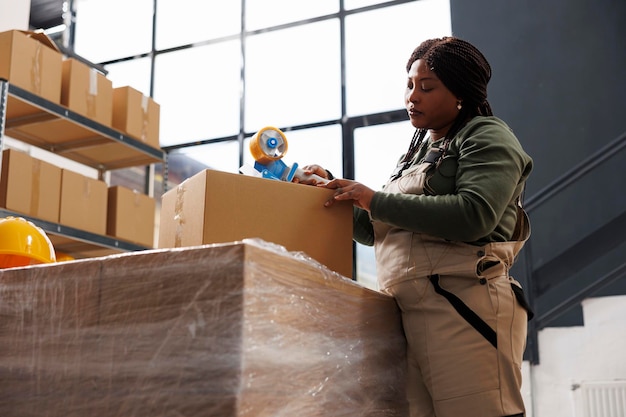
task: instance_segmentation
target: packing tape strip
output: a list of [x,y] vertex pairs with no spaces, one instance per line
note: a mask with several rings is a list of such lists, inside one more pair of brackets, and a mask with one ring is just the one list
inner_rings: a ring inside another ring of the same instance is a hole
[[89,87],[89,94],[96,96],[98,92],[98,73],[96,69],[92,68],[90,68]]
[[174,243],[174,247],[182,247],[182,238],[183,228],[185,223],[185,219],[183,213],[183,208],[185,188],[183,181],[177,188],[177,192],[174,211],[174,219],[176,226],[175,236]]
[[91,193],[91,184],[90,180],[86,177],[84,178],[83,179],[83,197],[86,199],[88,199]]
[[96,99],[98,91],[98,73],[96,69],[90,67],[89,81],[89,85],[87,95],[87,117],[95,118],[97,112],[96,105]]
[[41,43],[37,42],[36,52],[32,62],[31,69],[31,87],[34,93],[40,95],[41,91],[42,66],[41,64],[43,53]]
[[142,121],[141,136],[141,140],[145,142],[148,140],[149,113],[148,112],[149,97],[144,95],[142,98],[141,109],[142,107]]
[[39,207],[40,187],[41,165],[41,161],[37,159],[33,159],[32,171],[31,192],[31,197],[30,214],[36,216],[39,214]]

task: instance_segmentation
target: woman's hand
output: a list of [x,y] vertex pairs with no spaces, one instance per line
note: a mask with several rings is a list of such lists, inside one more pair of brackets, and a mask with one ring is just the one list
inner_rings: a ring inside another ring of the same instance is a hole
[[365,210],[370,211],[370,205],[375,191],[355,181],[343,179],[335,179],[324,185],[319,185],[319,186],[336,190],[332,198],[325,203],[326,208],[330,206],[336,201],[352,200],[354,205]]
[[328,173],[325,169],[318,165],[307,165],[301,168],[304,173],[304,176],[294,176],[292,182],[304,184],[309,185],[317,185],[322,183],[315,178],[316,175],[326,180],[330,179]]

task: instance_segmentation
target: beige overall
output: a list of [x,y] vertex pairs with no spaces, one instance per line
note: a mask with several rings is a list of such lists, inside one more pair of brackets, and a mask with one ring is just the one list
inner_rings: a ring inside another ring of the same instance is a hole
[[[471,245],[395,228],[383,223],[374,221],[376,256],[380,288],[395,298],[402,312],[404,330],[408,344],[409,377],[407,394],[412,417],[502,417],[525,413],[521,392],[521,367],[527,332],[527,311],[516,298],[515,291],[521,291],[520,284],[508,275],[509,269],[531,232],[526,214],[519,206],[516,232],[513,241],[492,243],[482,246]],[[385,187],[384,192],[422,194],[427,170],[431,164],[422,164]]]

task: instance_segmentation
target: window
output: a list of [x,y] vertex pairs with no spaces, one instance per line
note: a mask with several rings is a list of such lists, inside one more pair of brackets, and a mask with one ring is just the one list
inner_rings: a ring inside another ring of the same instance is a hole
[[[355,179],[374,190],[379,190],[384,186],[395,167],[400,156],[405,153],[409,145],[414,129],[408,121],[367,127],[356,129],[354,133],[355,157]],[[372,247],[356,244],[357,259],[356,270],[357,281],[371,288],[376,288],[376,269],[374,251]]]
[[157,56],[155,60],[154,91],[154,98],[161,106],[161,146],[165,147],[221,136],[235,135],[239,132],[240,84],[240,50],[239,41],[228,41],[220,43],[185,49]]
[[156,0],[156,49],[161,50],[223,37],[239,35],[241,27],[241,1],[201,0]]
[[94,63],[99,63],[124,57],[129,57],[150,52],[152,39],[153,0],[135,0],[131,1],[121,0],[77,0],[76,7],[75,43],[74,49],[77,54]]
[[380,112],[403,108],[403,95],[406,83],[406,64],[413,49],[424,40],[431,37],[449,35],[451,31],[448,3],[438,0],[422,0],[350,15],[346,19],[346,73],[347,113],[351,116]]
[[114,88],[125,86],[130,86],[139,91],[146,96],[150,96],[150,88],[151,62],[149,58],[140,58],[131,60],[118,62],[108,65],[105,67],[108,72],[107,76],[112,82]]
[[[289,166],[296,164],[301,167],[306,165],[317,164],[332,172],[335,176],[339,177],[343,176],[342,166],[341,151],[342,146],[341,139],[341,129],[339,125],[326,126],[295,131],[287,131],[283,132],[287,138],[288,148],[282,160]],[[253,165],[254,161],[249,151],[249,139],[246,139],[244,147],[244,164]]]
[[340,52],[337,40],[339,36],[339,23],[336,19],[264,33],[248,37],[246,47],[245,75],[246,85],[245,126],[247,131],[255,131],[268,124],[280,126],[290,126],[331,119],[339,119],[341,115],[341,103]]
[[[405,64],[412,50],[424,39],[451,34],[449,0],[382,1],[372,0],[344,0],[344,10],[339,10],[339,0],[323,0],[302,3],[267,0],[246,1],[243,10],[241,1],[197,0],[77,0],[75,51],[95,63],[104,63],[115,86],[129,85],[153,97],[161,107],[161,146],[169,152],[168,177],[175,184],[207,167],[234,173],[238,171],[241,162],[253,164],[248,148],[250,136],[267,125],[283,128],[290,146],[283,160],[289,165],[320,164],[338,176],[355,178],[374,189],[380,189],[409,143],[413,130],[409,122],[380,116],[402,111],[406,75]],[[376,286],[375,264],[372,248],[357,245],[357,280],[370,288]],[[378,124],[354,129],[353,119],[362,116],[367,120],[378,117]],[[342,155],[342,149],[353,149],[355,155]],[[238,139],[242,133],[247,136],[241,148]],[[343,172],[344,166],[354,167],[354,172]],[[342,27],[345,31],[345,44],[341,42]]]
[[336,0],[321,0],[302,2],[278,0],[255,0],[246,2],[246,30],[255,30],[284,24],[317,17],[338,12],[340,3]]

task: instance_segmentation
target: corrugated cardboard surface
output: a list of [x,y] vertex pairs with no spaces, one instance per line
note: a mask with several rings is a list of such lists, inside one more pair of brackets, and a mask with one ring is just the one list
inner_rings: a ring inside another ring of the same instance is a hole
[[[41,34],[37,34],[15,30],[0,32],[0,77],[8,80],[13,84],[57,104],[60,103],[61,89],[62,56],[60,52],[52,48],[53,42]],[[50,42],[45,42],[46,38]]]
[[193,248],[147,251],[46,266],[0,271],[0,286],[2,293],[0,332],[0,413],[3,417],[76,416],[206,416],[210,417],[343,416],[393,417],[408,416],[404,398],[406,353],[399,312],[393,298],[363,287],[291,252],[259,240]]
[[33,175],[32,188],[31,207],[29,214],[40,219],[56,223],[59,221],[61,186],[61,168],[33,157]]
[[67,169],[62,169],[60,213],[59,218],[59,223],[82,230],[102,235],[106,235],[107,221],[107,209],[108,187],[104,181],[93,179]]
[[32,162],[32,157],[26,153],[10,149],[2,151],[2,168],[0,180],[0,206],[9,210],[27,214],[31,204]]
[[32,157],[27,153],[11,149],[3,150],[2,173],[0,180],[0,206],[12,211],[29,215],[55,223],[59,221],[60,192],[61,184],[61,168],[41,160]]
[[139,140],[155,148],[160,149],[159,135],[160,121],[160,106],[152,98],[144,96],[140,91],[128,86],[124,86],[113,89],[113,119],[112,126],[134,138]]
[[107,232],[108,235],[143,245],[150,248],[154,246],[154,233],[155,225],[156,203],[154,199],[146,195],[121,186],[116,186],[108,188]]
[[331,269],[347,277],[352,277],[352,203],[342,202],[327,209],[323,204],[333,194],[332,190],[298,184],[209,170],[197,174],[163,195],[159,231],[159,247],[164,248],[236,241],[248,238],[258,238],[281,245],[292,251],[301,251]]
[[82,115],[98,122],[106,126],[111,126],[112,121],[113,103],[113,92],[112,81],[107,78],[101,73],[81,62],[73,58],[68,58],[63,61],[62,74],[61,104]]

